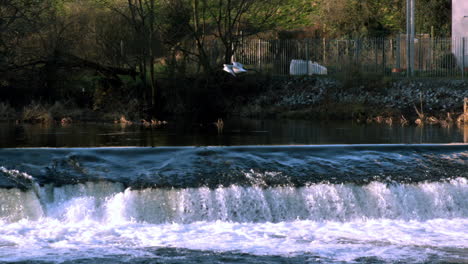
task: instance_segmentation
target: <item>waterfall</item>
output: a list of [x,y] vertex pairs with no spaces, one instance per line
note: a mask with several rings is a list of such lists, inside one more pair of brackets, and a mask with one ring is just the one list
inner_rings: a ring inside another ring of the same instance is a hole
[[366,185],[346,184],[313,184],[303,187],[277,186],[273,187],[245,186],[234,185],[226,187],[210,188],[206,187],[190,188],[151,188],[136,190],[125,188],[121,183],[101,182],[94,182],[56,187],[51,184],[40,187],[37,192],[32,190],[24,191],[17,189],[0,189],[0,217],[14,222],[24,218],[33,219],[45,217],[66,221],[80,221],[87,219],[103,222],[120,220],[125,221],[134,221],[158,224],[169,223],[189,223],[201,221],[256,222],[279,222],[299,220],[330,221],[347,221],[367,219],[376,219],[425,220],[440,218],[468,217],[468,183],[466,178],[458,178],[440,182],[404,183],[392,183],[372,182]]

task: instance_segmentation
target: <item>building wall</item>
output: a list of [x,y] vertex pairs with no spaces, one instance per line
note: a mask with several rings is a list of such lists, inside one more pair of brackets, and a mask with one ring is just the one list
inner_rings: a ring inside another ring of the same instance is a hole
[[[461,66],[463,62],[461,57],[465,57],[465,67],[468,67],[468,6],[468,0],[452,0],[452,38],[453,42],[452,49],[457,59],[458,64]],[[465,37],[465,53],[466,54],[462,55],[463,48],[462,43],[462,38]]]

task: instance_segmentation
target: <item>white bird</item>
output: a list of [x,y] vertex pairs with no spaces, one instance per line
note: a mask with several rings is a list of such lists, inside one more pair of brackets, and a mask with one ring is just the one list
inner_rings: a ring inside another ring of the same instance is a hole
[[233,60],[232,64],[233,66],[233,70],[236,74],[237,73],[247,72],[246,68],[245,70],[243,64],[242,64],[238,62],[234,62]]
[[223,64],[223,70],[229,73],[235,77],[236,77],[236,75],[233,69],[233,65],[227,64]]
[[231,75],[235,76],[240,73],[247,72],[247,71],[241,63],[232,61],[232,64],[223,64],[223,70],[231,74]]

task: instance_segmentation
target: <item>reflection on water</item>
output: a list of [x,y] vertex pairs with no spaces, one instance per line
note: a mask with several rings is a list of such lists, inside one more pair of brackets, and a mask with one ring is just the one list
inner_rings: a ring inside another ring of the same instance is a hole
[[149,128],[137,125],[127,126],[122,126],[118,124],[101,124],[97,123],[73,124],[67,126],[53,125],[36,125],[26,124],[0,123],[0,147],[88,147],[111,146],[175,146],[220,145],[278,145],[301,144],[381,144],[404,143],[468,143],[468,126],[459,127],[455,126],[448,127],[430,126],[417,127],[413,126],[402,127],[397,125],[392,126],[375,124],[366,125],[347,122],[320,122],[301,120],[263,120],[239,119],[237,120],[225,120],[222,133],[220,133],[214,123],[208,124],[195,124],[183,121],[175,121],[163,128]]

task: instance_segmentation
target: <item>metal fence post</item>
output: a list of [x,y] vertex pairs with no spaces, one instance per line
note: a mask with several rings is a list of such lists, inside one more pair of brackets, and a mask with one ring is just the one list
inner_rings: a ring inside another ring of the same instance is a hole
[[362,64],[361,61],[360,51],[361,45],[361,40],[362,39],[358,38],[356,40],[356,62],[355,60],[356,66],[360,67],[358,68],[360,69]]
[[260,59],[261,61],[260,46],[261,41],[262,40],[258,39],[257,52],[257,64],[260,72],[261,70],[261,64]]
[[422,72],[423,68],[423,47],[422,43],[423,41],[423,37],[421,34],[418,41],[419,41],[418,49],[419,47],[418,54],[418,61],[419,75]]
[[385,55],[386,48],[385,41],[386,43],[385,39],[386,40],[384,36],[382,39],[382,65],[383,75],[387,74],[386,73],[386,53]]
[[462,55],[461,53],[462,61],[462,79],[464,79],[465,65],[465,37],[462,37]]
[[396,68],[399,69],[401,68],[401,46],[400,48],[401,42],[401,34],[398,34],[396,46],[397,51],[396,52]]
[[309,73],[309,63],[310,59],[309,52],[309,39],[306,39],[306,43],[305,44],[306,48],[305,53],[306,53],[305,55],[307,63],[306,65],[308,66],[306,68],[307,72],[307,76]]
[[323,38],[323,64],[326,65],[326,40],[327,39]]
[[340,41],[336,39],[335,38],[336,48],[336,54],[334,54],[333,59],[333,63],[336,65],[337,69],[339,64],[340,66],[340,72],[344,71],[343,70],[342,64],[340,64],[338,63],[338,59],[340,56]]
[[377,72],[378,66],[378,54],[377,50],[378,50],[377,44],[378,42],[377,38],[375,38],[373,39],[374,51],[375,63],[374,68],[374,72]]

